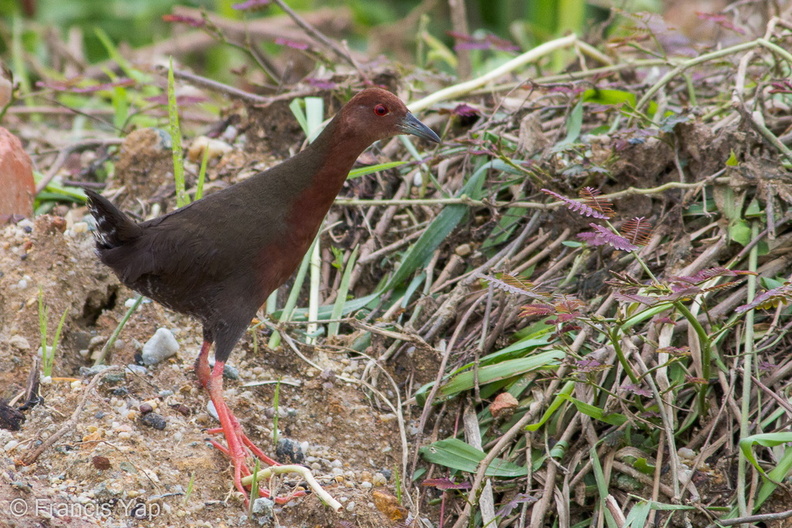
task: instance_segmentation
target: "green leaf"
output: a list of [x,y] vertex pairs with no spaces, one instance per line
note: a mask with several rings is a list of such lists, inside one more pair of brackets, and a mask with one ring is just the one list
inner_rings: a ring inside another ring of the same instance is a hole
[[[421,455],[430,462],[457,470],[473,473],[477,471],[478,465],[486,457],[485,453],[456,438],[450,438],[435,442],[425,447],[420,448]],[[485,472],[485,476],[514,478],[527,475],[527,468],[501,459],[495,458]]]
[[637,105],[637,99],[635,94],[627,91],[611,89],[602,89],[592,88],[583,92],[582,97],[582,102],[591,102],[602,105],[615,106],[625,104],[633,108]]
[[730,167],[734,167],[738,166],[739,162],[733,150],[730,150],[730,155],[726,162],[726,166]]
[[307,137],[310,131],[306,114],[303,108],[304,104],[305,104],[304,100],[300,98],[295,98],[297,99],[292,100],[289,106],[290,109],[297,120],[301,128]]
[[[792,442],[792,432],[779,432],[777,433],[768,433],[749,436],[740,440],[739,445],[740,449],[745,457],[757,470],[761,474],[766,477],[770,478],[764,470],[759,464],[754,455],[752,448],[757,445],[765,447],[774,447],[786,443]],[[785,475],[780,476],[782,479]]]
[[744,246],[750,243],[751,239],[751,227],[747,221],[741,219],[731,223],[728,230],[729,236],[730,239]]
[[580,100],[572,110],[567,121],[567,136],[560,144],[566,145],[571,144],[579,138],[582,127],[583,115],[583,100]]
[[[495,363],[504,359],[510,359],[514,356],[523,356],[528,352],[538,347],[548,345],[552,338],[549,329],[533,334],[529,335],[510,345],[500,350],[486,356],[479,360],[479,365],[486,365]],[[462,367],[462,369],[472,367],[472,362]]]
[[628,418],[622,414],[618,413],[607,413],[602,409],[572,397],[567,394],[561,394],[558,396],[574,404],[578,411],[590,417],[608,424],[616,426],[620,426],[628,421]]
[[408,162],[402,161],[393,161],[371,166],[363,167],[353,170],[349,172],[348,179],[352,179],[361,177],[370,174],[381,171],[388,170],[392,168],[398,167],[407,163]]
[[[505,348],[488,355],[479,360],[479,367],[484,366],[516,357],[523,357],[529,352],[538,347],[548,345],[551,337],[550,333],[555,327],[549,327],[527,335],[511,345]],[[415,396],[420,406],[423,405],[427,394],[435,384],[435,382],[430,382],[417,389]],[[474,363],[471,362],[459,368],[450,374],[453,376],[473,367]]]
[[[349,285],[351,274],[356,262],[358,254],[359,246],[356,245],[352,253],[344,270],[342,278],[330,318],[333,319],[338,319],[342,316],[346,297],[348,292]],[[339,328],[339,323],[333,322],[328,325],[328,336],[337,335]]]
[[747,218],[763,218],[766,216],[766,212],[762,208],[758,200],[754,199],[749,204],[745,211],[744,216]]
[[653,475],[655,472],[657,466],[650,464],[646,458],[637,458],[633,463],[633,467],[642,473],[649,475]]
[[[792,471],[792,448],[787,448],[776,466],[772,470],[767,473],[769,480],[765,481],[758,491],[754,511],[757,511],[759,508],[778,486],[777,482],[784,480]],[[780,433],[783,434],[791,434],[789,433]]]
[[600,509],[604,512],[606,521],[609,528],[617,528],[616,522],[609,510],[605,506],[605,500],[609,493],[608,479],[606,478],[600,461],[595,446],[592,446],[589,451],[589,458],[592,463],[592,471],[594,475],[599,497]]
[[440,387],[440,395],[449,398],[461,392],[473,389],[476,383],[483,385],[497,381],[514,377],[535,370],[557,366],[559,362],[565,355],[562,350],[553,350],[541,353],[527,357],[500,362],[495,364],[467,370],[453,377]]
[[575,385],[575,381],[568,381],[563,387],[543,415],[539,422],[527,425],[525,430],[532,431],[536,431],[549,420],[552,416],[561,406],[565,401],[563,397],[565,395],[569,395],[574,389]]

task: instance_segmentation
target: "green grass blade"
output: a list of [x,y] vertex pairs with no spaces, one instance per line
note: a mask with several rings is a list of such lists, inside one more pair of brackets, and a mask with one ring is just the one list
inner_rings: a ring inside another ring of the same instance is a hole
[[128,61],[123,56],[119,51],[108,34],[101,27],[95,27],[93,31],[107,52],[112,61],[118,65],[127,77],[139,81],[143,79],[142,73],[134,69]]
[[473,389],[477,383],[481,386],[486,384],[524,374],[541,368],[555,367],[566,354],[560,350],[553,350],[523,358],[504,361],[499,363],[465,371],[453,377],[440,388],[440,395],[449,398],[461,392]]
[[768,480],[765,480],[759,490],[754,507],[754,511],[758,511],[759,507],[764,503],[778,486],[778,482],[782,482],[792,471],[792,448],[787,448],[776,466],[767,473]]
[[752,435],[744,438],[739,441],[739,447],[745,457],[755,468],[759,473],[769,478],[763,469],[759,464],[753,452],[752,447],[756,445],[767,447],[774,447],[786,443],[792,442],[792,432],[778,432],[774,433],[769,433]]
[[604,515],[609,528],[618,528],[614,518],[613,517],[605,506],[605,499],[609,494],[608,485],[595,447],[592,447],[589,451],[592,464],[592,469],[595,479],[599,497],[598,496],[599,509]]
[[347,179],[353,179],[365,176],[377,172],[391,169],[408,163],[404,161],[392,161],[371,166],[363,167],[350,171]]
[[602,409],[572,397],[566,394],[560,395],[560,397],[574,404],[578,411],[590,417],[608,424],[616,426],[620,426],[628,421],[628,419],[625,415],[618,413],[607,413]]
[[175,91],[175,82],[173,70],[173,61],[171,56],[169,65],[168,76],[168,104],[169,126],[172,142],[172,151],[174,179],[176,190],[176,197],[177,207],[182,207],[190,203],[189,197],[186,193],[184,175],[182,137],[179,122],[178,109]]
[[[352,271],[356,263],[359,250],[359,246],[355,246],[344,270],[330,318],[334,320],[339,319],[342,315]],[[328,336],[333,336],[339,333],[339,322],[331,322],[328,326]]]
[[575,385],[575,381],[568,381],[563,387],[543,415],[539,422],[526,426],[526,430],[531,431],[536,431],[549,420],[552,416],[565,402],[564,395],[570,395],[574,389]]
[[46,355],[47,359],[47,363],[42,362],[42,369],[44,376],[51,376],[55,358],[65,320],[68,314],[68,307],[63,313],[60,319],[52,342],[50,346],[49,351]]
[[138,295],[132,305],[127,311],[101,350],[93,365],[97,366],[104,363],[108,352],[113,346],[123,328],[130,318],[140,305],[144,299],[144,295]]
[[194,195],[195,200],[200,200],[203,195],[203,191],[209,156],[209,149],[205,147],[203,154],[196,188],[195,197]]
[[301,98],[293,99],[289,105],[290,109],[297,120],[297,121],[307,138],[310,131],[307,119],[306,114],[303,108],[304,104],[304,100]]
[[[285,307],[280,313],[279,321],[282,322],[290,321],[300,293],[301,289],[306,277],[313,250],[313,246],[316,242],[316,238],[308,251],[303,258],[296,277],[289,294]],[[271,336],[268,344],[269,348],[276,348],[280,343],[281,338],[279,332],[275,331]]]
[[321,127],[324,117],[324,102],[322,98],[318,97],[305,97],[305,103],[306,125],[308,131],[306,135],[311,143],[321,131],[323,127]]

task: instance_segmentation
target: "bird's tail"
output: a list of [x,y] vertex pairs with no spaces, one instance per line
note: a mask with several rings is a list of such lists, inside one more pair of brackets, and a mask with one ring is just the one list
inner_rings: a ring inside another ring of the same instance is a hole
[[138,237],[141,231],[140,227],[125,214],[104,197],[93,191],[85,189],[88,199],[89,210],[96,221],[97,228],[94,232],[98,249],[110,249],[118,247]]

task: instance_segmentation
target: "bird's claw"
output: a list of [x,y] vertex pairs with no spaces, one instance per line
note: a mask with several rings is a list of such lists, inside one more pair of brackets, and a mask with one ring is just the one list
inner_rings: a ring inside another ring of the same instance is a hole
[[[242,479],[252,474],[246,462],[248,456],[254,456],[269,466],[281,465],[266,455],[239,428],[232,432],[236,441],[229,442],[232,446],[231,450],[214,439],[206,438],[210,444],[230,458],[234,468],[234,482],[236,489],[242,493],[247,505],[249,502],[249,491],[242,483]],[[284,504],[307,493],[303,490],[296,490],[285,496],[273,497],[269,490],[263,487],[259,487],[258,492],[260,497],[269,498],[277,504]],[[226,433],[223,427],[207,429],[205,432],[209,434]],[[226,435],[227,442],[229,439],[227,433]]]

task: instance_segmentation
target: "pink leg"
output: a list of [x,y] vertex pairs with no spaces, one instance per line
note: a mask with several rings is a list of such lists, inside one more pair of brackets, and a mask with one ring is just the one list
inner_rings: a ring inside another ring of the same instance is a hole
[[215,407],[227,444],[227,453],[231,460],[234,467],[234,482],[236,487],[245,497],[246,504],[248,502],[247,493],[241,482],[242,467],[245,463],[246,453],[238,435],[241,429],[237,420],[233,416],[225,403],[223,396],[222,376],[224,363],[217,361],[210,375],[207,386],[211,400]]
[[195,364],[195,371],[201,386],[208,389],[208,384],[210,376],[210,369],[208,359],[209,352],[212,343],[209,341],[204,341],[200,352]]
[[[223,446],[214,440],[210,442],[230,458],[234,467],[234,485],[244,495],[246,504],[248,503],[248,494],[241,481],[242,477],[250,475],[251,471],[245,463],[248,452],[245,448],[246,447],[257,457],[268,465],[280,465],[272,459],[264,454],[244,433],[239,422],[226,404],[222,393],[223,389],[222,378],[224,362],[217,361],[208,378],[206,386],[222,427],[208,430],[209,434],[223,432],[228,447]],[[305,494],[302,490],[285,497],[276,497],[275,501],[281,504]],[[201,381],[201,368],[204,349],[203,347],[195,368]],[[270,493],[266,490],[260,488],[260,496],[269,497]],[[208,359],[205,367],[208,372]]]

